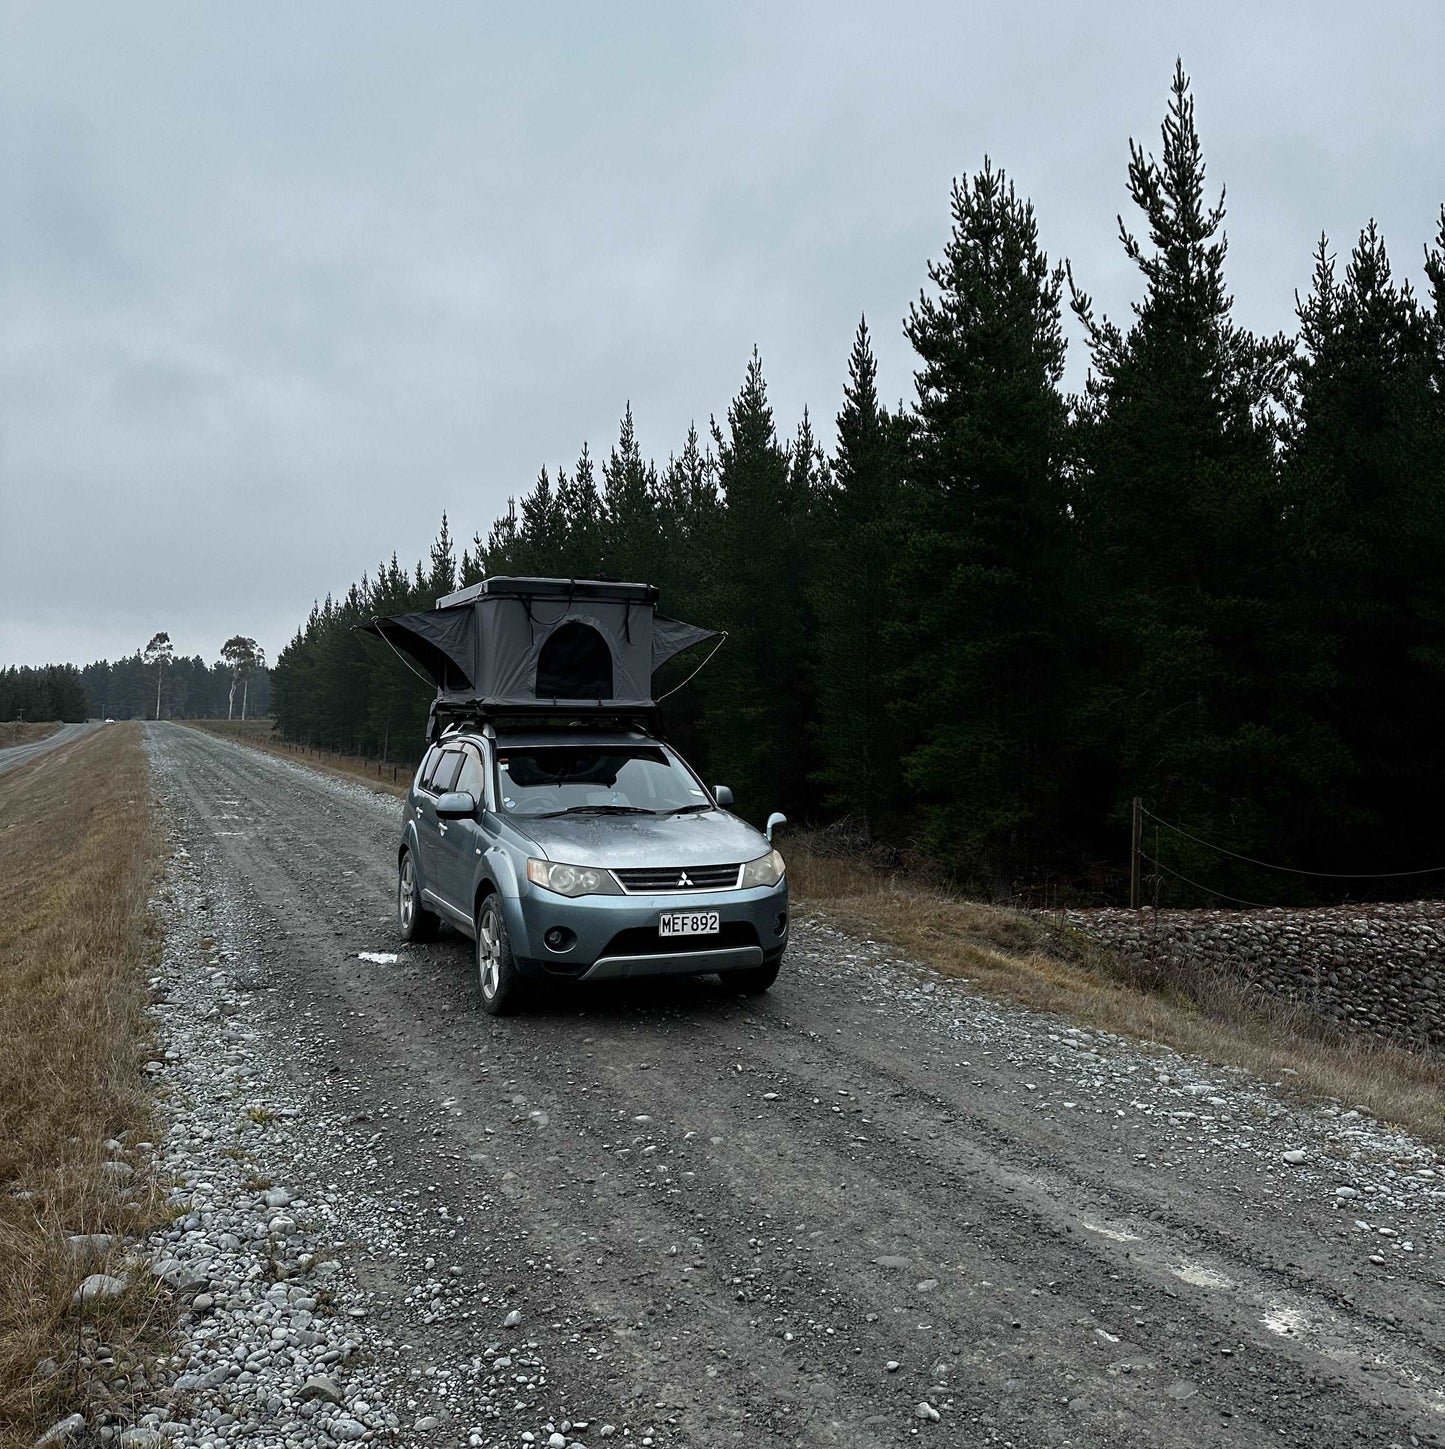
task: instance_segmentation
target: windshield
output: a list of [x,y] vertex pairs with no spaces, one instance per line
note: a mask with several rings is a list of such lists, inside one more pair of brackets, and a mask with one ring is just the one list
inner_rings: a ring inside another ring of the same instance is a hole
[[503,813],[530,816],[572,812],[625,813],[667,813],[688,807],[707,807],[709,800],[695,778],[677,757],[657,746],[609,745],[594,749],[573,747],[497,748],[498,796]]

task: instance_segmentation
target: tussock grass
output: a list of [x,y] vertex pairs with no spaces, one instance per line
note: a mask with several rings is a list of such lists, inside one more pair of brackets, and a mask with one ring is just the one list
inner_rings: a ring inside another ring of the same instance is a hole
[[1050,918],[970,901],[941,887],[873,866],[865,859],[830,855],[825,841],[799,835],[782,844],[798,903],[952,977],[965,978],[989,996],[1250,1071],[1298,1098],[1327,1098],[1365,1106],[1381,1120],[1411,1131],[1437,1147],[1445,1148],[1445,1061],[1335,1024],[1206,969],[1163,967],[1107,951]]
[[181,722],[190,727],[241,743],[346,779],[358,780],[376,789],[404,798],[421,757],[421,753],[392,765],[363,757],[291,745],[276,734],[271,719],[236,721],[198,719]]
[[[135,1358],[158,1331],[166,1310],[148,1273],[122,1298],[75,1315],[69,1308],[73,1289],[91,1271],[116,1271],[117,1260],[76,1263],[66,1236],[81,1233],[135,1234],[156,1222],[160,1210],[138,1145],[157,1128],[142,1068],[149,1053],[146,976],[158,954],[158,934],[147,907],[162,852],[147,798],[147,771],[138,725],[113,726],[0,777],[0,880],[5,881],[5,909],[0,912],[0,1343],[0,1444],[27,1444],[59,1417],[113,1396],[116,1388],[77,1366],[76,1348],[107,1342],[120,1366]],[[121,1182],[103,1172],[106,1139],[119,1139],[136,1176]],[[57,1365],[49,1375],[35,1373],[45,1359]]]
[[0,749],[39,742],[55,733],[61,726],[59,721],[42,722],[22,721],[0,721]]

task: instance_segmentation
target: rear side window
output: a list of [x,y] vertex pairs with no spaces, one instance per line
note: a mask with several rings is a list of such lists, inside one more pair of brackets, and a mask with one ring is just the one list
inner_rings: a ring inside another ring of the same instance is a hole
[[454,789],[462,764],[462,753],[457,750],[447,750],[437,766],[429,788],[436,794],[443,794]]

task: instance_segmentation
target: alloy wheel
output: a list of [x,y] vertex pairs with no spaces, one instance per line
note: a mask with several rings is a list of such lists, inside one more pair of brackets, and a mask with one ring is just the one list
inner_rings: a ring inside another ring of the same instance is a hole
[[403,859],[399,878],[398,897],[398,910],[401,928],[405,932],[409,932],[412,927],[416,911],[416,882],[414,866],[409,853]]
[[484,906],[478,922],[477,935],[477,955],[480,986],[483,994],[488,1000],[494,999],[500,987],[500,959],[501,953],[500,924],[496,906],[489,900]]

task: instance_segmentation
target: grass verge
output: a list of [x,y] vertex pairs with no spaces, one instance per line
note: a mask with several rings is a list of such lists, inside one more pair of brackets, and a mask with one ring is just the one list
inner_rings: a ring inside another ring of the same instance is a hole
[[[121,1251],[78,1259],[67,1239],[72,1234],[135,1235],[161,1216],[141,1145],[155,1130],[154,1104],[141,1069],[150,1052],[147,975],[158,953],[158,933],[147,906],[162,852],[148,801],[146,763],[138,725],[121,725],[90,735],[0,777],[0,878],[6,882],[6,909],[0,913],[0,1239],[0,1445],[27,1445],[59,1417],[116,1400],[120,1380],[167,1324],[165,1307],[148,1273],[118,1298],[72,1313],[72,1293],[88,1272],[119,1271]],[[101,1342],[114,1358],[109,1370],[86,1362]]]
[[359,780],[373,787],[404,798],[421,756],[392,765],[362,757],[290,744],[277,735],[270,719],[234,721],[211,719],[179,721],[190,727],[289,759],[346,779]]
[[1078,932],[1055,926],[1046,918],[970,901],[941,888],[877,868],[862,859],[830,856],[809,836],[796,836],[784,845],[794,892],[804,908],[814,908],[849,931],[869,936],[951,977],[964,978],[990,997],[1066,1016],[1074,1021],[1245,1069],[1307,1099],[1323,1097],[1365,1106],[1381,1120],[1403,1128],[1438,1147],[1445,1147],[1445,1060],[1332,1024],[1299,1007],[1253,992],[1214,972],[1163,969],[1098,948]]
[[61,722],[57,721],[44,722],[22,721],[0,721],[0,749],[39,742],[53,734],[61,728]]

